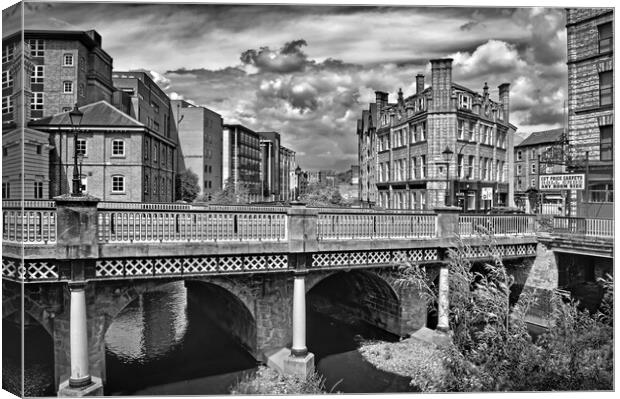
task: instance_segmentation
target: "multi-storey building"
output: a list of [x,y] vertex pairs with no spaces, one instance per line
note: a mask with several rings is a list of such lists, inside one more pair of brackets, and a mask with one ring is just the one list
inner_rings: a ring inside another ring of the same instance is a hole
[[101,38],[96,31],[53,31],[25,30],[3,37],[2,46],[2,81],[3,167],[2,182],[4,198],[15,198],[34,199],[47,198],[55,192],[50,187],[49,159],[51,147],[46,133],[30,129],[26,125],[31,120],[69,110],[77,103],[79,106],[100,100],[110,101],[113,89],[111,77],[112,59],[101,47]]
[[146,127],[146,131],[142,141],[142,154],[144,194],[143,198],[144,202],[166,202],[174,200],[178,138],[175,125],[171,123],[171,104],[167,95],[151,78],[147,72],[132,72],[116,71],[112,73],[113,84],[117,88],[113,97],[114,105]]
[[201,106],[195,106],[183,100],[171,100],[172,112],[179,140],[177,171],[190,170],[197,175],[201,194],[208,202],[214,194],[222,189],[222,154],[223,120],[220,114]]
[[[28,47],[28,76],[30,80],[30,92],[25,94],[31,105],[30,118],[34,119],[71,110],[76,103],[80,106],[102,100],[110,102],[114,90],[111,77],[112,59],[102,48],[102,38],[96,31],[34,30],[25,30],[22,35]],[[22,51],[18,49],[23,46],[21,30],[13,34],[3,38],[3,64]],[[3,69],[3,82],[7,79],[11,79],[11,71]],[[3,104],[6,97],[3,89]]]
[[296,152],[283,146],[280,146],[280,168],[279,172],[280,186],[280,201],[289,201],[294,199],[294,191],[296,187],[296,182],[295,169],[297,165],[296,162]]
[[260,173],[261,165],[261,157],[260,136],[252,130],[242,125],[234,124],[224,124],[223,129],[223,139],[222,146],[223,150],[222,161],[222,183],[224,187],[229,182],[233,184],[236,192],[242,187],[247,190],[248,196],[247,200],[252,201],[262,201]]
[[575,171],[586,174],[586,185],[585,190],[571,192],[571,214],[599,217],[611,217],[613,213],[613,124],[614,113],[613,78],[613,25],[614,17],[612,8],[577,8],[567,9],[568,87],[568,140],[583,157],[587,157],[587,166]]
[[281,161],[280,157],[281,155],[280,147],[281,149],[280,134],[276,132],[257,132],[260,137],[261,159],[260,179],[261,181],[261,192],[264,200],[271,201],[279,200],[281,191],[280,171]]
[[70,192],[71,183],[74,171],[74,153],[79,155],[78,171],[84,192],[106,201],[141,202],[172,202],[174,198],[174,158],[172,141],[165,146],[149,147],[146,143],[152,143],[153,132],[141,122],[117,109],[106,101],[99,101],[79,108],[84,114],[78,131],[77,148],[74,148],[74,128],[71,124],[68,111],[31,122],[30,126],[49,135],[49,141],[52,148],[50,155],[50,193],[54,196]]
[[[376,103],[371,105],[358,122],[358,135],[360,154],[360,198],[364,201],[372,200],[373,195],[381,207],[401,209],[427,209],[452,203],[466,210],[482,210],[498,205],[508,205],[512,203],[511,166],[513,136],[516,128],[509,123],[509,83],[499,85],[499,101],[491,100],[488,87],[485,82],[482,94],[452,82],[452,59],[431,60],[431,87],[424,88],[424,76],[420,74],[416,77],[416,94],[405,98],[399,90],[397,102],[390,105],[387,93],[376,91]],[[376,189],[370,185],[373,180],[376,185]]]
[[519,144],[514,146],[514,172],[515,194],[515,204],[528,212],[534,211],[531,201],[533,195],[537,196],[541,206],[541,212],[545,214],[561,214],[565,209],[565,194],[560,191],[547,191],[539,194],[539,175],[562,173],[565,169],[562,164],[556,163],[541,162],[539,158],[553,147],[561,145],[564,129],[560,128],[546,131],[533,132]]

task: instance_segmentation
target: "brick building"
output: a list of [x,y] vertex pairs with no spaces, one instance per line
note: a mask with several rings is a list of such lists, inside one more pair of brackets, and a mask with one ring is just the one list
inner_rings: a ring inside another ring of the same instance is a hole
[[238,188],[242,187],[246,188],[248,192],[248,196],[247,200],[251,202],[262,201],[260,172],[261,166],[261,156],[260,137],[258,133],[242,125],[234,124],[224,124],[223,129],[223,139],[222,146],[223,150],[222,161],[222,185],[225,186],[230,181],[234,184],[236,192]]
[[571,196],[571,214],[595,217],[611,217],[613,213],[613,120],[614,116],[613,97],[613,23],[614,17],[612,8],[578,8],[566,10],[567,23],[568,73],[568,139],[580,155],[588,158],[587,165],[574,172],[586,173],[586,188],[582,191],[572,191]]
[[101,47],[101,36],[95,31],[65,31],[25,30],[3,37],[2,46],[2,87],[3,165],[2,182],[4,198],[42,199],[57,193],[51,187],[49,166],[51,145],[47,134],[26,127],[28,121],[70,110],[76,103],[80,106],[101,100],[110,101],[113,90],[111,75],[112,59]]
[[190,170],[198,176],[198,182],[200,189],[199,195],[204,195],[205,199],[209,200],[215,192],[222,190],[223,119],[220,114],[201,106],[195,106],[183,100],[171,100],[172,112],[179,140],[177,171]]
[[360,200],[387,208],[406,209],[431,209],[451,202],[465,210],[476,211],[499,205],[512,205],[512,150],[515,127],[509,123],[509,83],[499,85],[499,101],[491,100],[486,82],[482,94],[452,82],[452,59],[431,60],[431,86],[425,88],[424,75],[416,75],[416,93],[406,98],[400,90],[396,103],[388,103],[388,93],[376,91],[376,102],[363,112],[357,126],[360,169]]
[[[533,132],[519,144],[514,146],[514,171],[515,193],[515,204],[528,212],[536,211],[530,202],[530,198],[532,190],[539,191],[539,175],[562,173],[565,169],[563,165],[557,164],[552,164],[540,162],[540,156],[561,142],[564,130],[564,128],[545,131]],[[560,191],[537,194],[542,205],[542,214],[559,214],[566,209],[565,200],[566,194]]]
[[[104,101],[99,101],[79,108],[84,113],[78,133],[77,151],[81,158],[79,174],[82,182],[83,191],[104,201],[143,202],[172,202],[174,198],[174,171],[173,142],[169,141],[162,146],[149,148],[145,143],[151,142],[152,131],[136,119],[122,112],[112,105]],[[71,125],[68,111],[31,122],[30,126],[48,134],[52,150],[50,154],[50,195],[54,196],[70,192],[74,160],[74,131]]]

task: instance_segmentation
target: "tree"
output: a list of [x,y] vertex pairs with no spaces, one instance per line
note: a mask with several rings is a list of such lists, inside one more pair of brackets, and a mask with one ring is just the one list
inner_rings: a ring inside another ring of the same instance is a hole
[[[249,203],[249,191],[246,185],[238,184],[235,191],[235,184],[232,177],[227,180],[227,181],[222,190],[216,192],[211,196],[211,200],[205,202],[213,204],[228,205],[241,204],[245,204]],[[200,199],[205,201],[205,197]]]
[[309,185],[301,195],[300,200],[309,206],[314,207],[347,206],[348,204],[341,195],[337,187],[335,187],[313,183]]
[[175,200],[182,200],[187,202],[191,202],[197,197],[200,190],[198,183],[198,177],[190,168],[181,172],[176,175],[176,191]]

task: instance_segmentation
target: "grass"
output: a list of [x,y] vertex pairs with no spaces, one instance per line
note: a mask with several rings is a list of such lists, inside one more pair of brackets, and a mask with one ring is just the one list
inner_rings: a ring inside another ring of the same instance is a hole
[[320,394],[325,393],[324,378],[315,372],[305,380],[301,378],[293,376],[284,376],[275,371],[264,366],[260,366],[254,374],[248,375],[231,388],[231,394],[246,395],[290,395],[313,394]]

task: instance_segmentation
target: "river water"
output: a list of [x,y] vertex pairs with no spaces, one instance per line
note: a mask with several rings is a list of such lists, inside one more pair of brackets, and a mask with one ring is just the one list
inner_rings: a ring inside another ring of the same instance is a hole
[[[257,362],[224,331],[218,328],[198,307],[208,305],[197,301],[181,282],[174,282],[142,295],[126,307],[115,319],[106,334],[106,364],[107,380],[105,387],[105,395],[191,395],[226,394],[233,384],[257,368]],[[334,392],[358,393],[403,392],[410,390],[408,378],[378,370],[364,360],[356,349],[360,338],[394,341],[398,337],[364,324],[346,324],[317,313],[308,312],[307,346],[314,353],[317,369],[325,378],[326,388]],[[26,328],[25,384],[27,393],[33,396],[54,395],[52,342],[48,333],[39,326]],[[3,319],[3,386],[14,391],[19,385],[19,336],[19,327]]]

